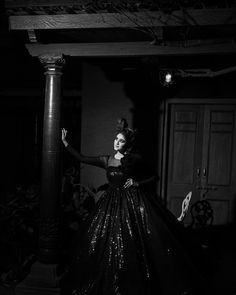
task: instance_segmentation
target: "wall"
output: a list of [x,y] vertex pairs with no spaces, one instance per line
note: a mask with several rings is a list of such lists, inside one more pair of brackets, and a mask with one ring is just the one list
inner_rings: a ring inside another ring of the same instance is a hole
[[[100,66],[85,62],[83,65],[82,86],[82,107],[81,130],[81,152],[84,154],[93,156],[98,155],[111,154],[113,151],[113,142],[115,133],[116,121],[119,117],[125,117],[132,128],[132,101],[125,95],[122,81],[110,81],[109,78]],[[82,164],[81,167],[81,183],[97,188],[99,186],[106,183],[105,171],[101,169]]]
[[218,99],[227,98],[236,98],[236,86],[235,82],[236,74],[235,72],[225,75],[218,76],[213,78],[183,78],[177,81],[175,85],[168,90],[167,91],[167,97],[173,98],[220,98]]

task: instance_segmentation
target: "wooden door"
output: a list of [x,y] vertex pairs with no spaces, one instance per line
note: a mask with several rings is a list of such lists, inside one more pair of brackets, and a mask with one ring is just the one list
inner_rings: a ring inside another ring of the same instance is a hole
[[236,106],[234,105],[223,106],[219,105],[206,105],[204,109],[205,113],[204,134],[203,153],[201,171],[202,175],[201,180],[202,189],[200,189],[201,197],[205,197],[210,203],[213,210],[214,224],[226,224],[233,221],[234,217],[234,209],[236,198],[236,116]]
[[[224,224],[233,221],[236,195],[236,187],[235,183],[236,171],[236,159],[235,155],[236,139],[235,123],[236,113],[236,105],[193,104],[172,104],[170,110],[170,129],[168,159],[167,194],[167,206],[177,217],[180,213],[182,200],[189,191],[193,191],[191,205],[197,201],[205,198],[209,201],[213,210],[214,219],[212,224]],[[186,224],[191,223],[191,215],[188,213],[185,220]]]
[[[182,201],[189,191],[193,191],[191,204],[199,199],[199,192],[197,189],[200,179],[200,171],[202,156],[202,152],[201,148],[203,139],[202,140],[203,118],[202,105],[186,105],[183,104],[179,105],[171,105],[170,115],[171,121],[170,128],[168,166],[167,200],[167,206],[177,217],[180,214]],[[191,222],[189,214],[186,217],[186,224]]]

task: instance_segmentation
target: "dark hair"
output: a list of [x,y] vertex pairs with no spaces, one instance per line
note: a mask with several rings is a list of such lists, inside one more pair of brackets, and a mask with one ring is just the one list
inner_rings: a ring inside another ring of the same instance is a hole
[[118,118],[116,128],[117,134],[122,134],[125,138],[127,142],[127,151],[128,151],[132,150],[133,146],[134,146],[137,134],[137,130],[134,130],[128,127],[128,124],[126,119],[124,118]]

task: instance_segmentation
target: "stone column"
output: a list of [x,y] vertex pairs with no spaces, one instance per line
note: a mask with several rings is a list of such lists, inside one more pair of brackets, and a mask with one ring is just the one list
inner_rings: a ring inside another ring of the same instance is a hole
[[58,262],[60,239],[59,235],[60,231],[59,224],[59,208],[61,172],[60,158],[61,142],[60,117],[61,109],[61,82],[62,68],[65,62],[62,55],[45,55],[39,57],[40,61],[43,65],[45,69],[46,82],[45,91],[44,119],[43,134],[42,161],[41,199],[40,200],[40,219],[39,242],[38,260],[43,263],[56,263]]
[[43,137],[42,160],[42,174],[41,187],[40,210],[40,219],[39,242],[38,260],[32,266],[29,275],[19,284],[15,287],[14,294],[19,295],[59,295],[60,291],[58,283],[58,278],[56,274],[57,264],[59,262],[60,248],[60,220],[60,210],[59,206],[61,181],[60,157],[61,143],[60,117],[61,95],[61,81],[62,69],[65,62],[61,55],[45,55],[38,57],[45,68],[46,83],[45,92],[44,118]]

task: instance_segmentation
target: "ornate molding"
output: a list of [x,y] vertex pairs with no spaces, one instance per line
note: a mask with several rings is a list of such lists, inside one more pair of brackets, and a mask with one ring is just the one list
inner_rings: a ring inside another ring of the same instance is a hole
[[59,218],[47,217],[48,218],[41,217],[40,223],[39,242],[39,247],[42,248],[47,249],[51,249],[58,248],[59,237],[60,227],[60,223]]
[[55,74],[61,74],[61,71],[63,67],[65,64],[65,60],[62,54],[56,54],[58,53],[53,54],[53,53],[51,54],[47,54],[39,55],[38,57],[41,63],[47,71],[46,73]]
[[53,217],[45,217],[41,216],[40,221],[39,241],[38,244],[39,247],[38,252],[38,260],[44,263],[54,263],[58,262],[59,257],[60,253],[60,223],[59,218]]

